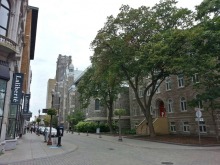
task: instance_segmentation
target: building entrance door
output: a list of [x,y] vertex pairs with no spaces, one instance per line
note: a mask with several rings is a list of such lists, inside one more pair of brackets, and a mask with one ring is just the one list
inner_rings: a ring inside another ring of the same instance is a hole
[[159,106],[159,113],[160,117],[165,117],[166,113],[165,114],[165,109],[163,101],[160,101]]

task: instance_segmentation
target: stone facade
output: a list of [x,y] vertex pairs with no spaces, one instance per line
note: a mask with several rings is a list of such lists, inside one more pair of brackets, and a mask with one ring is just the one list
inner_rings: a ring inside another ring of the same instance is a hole
[[[170,79],[165,80],[160,86],[158,92],[154,96],[152,102],[151,113],[154,119],[163,118],[167,118],[168,126],[168,132],[171,134],[181,134],[194,135],[198,134],[198,122],[194,120],[196,120],[196,115],[195,107],[188,106],[188,102],[194,98],[196,98],[197,93],[193,90],[192,85],[192,81],[186,83],[186,78],[180,79],[176,76],[171,76]],[[130,96],[131,118],[131,127],[134,128],[140,124],[144,120],[144,116],[137,104],[136,100],[133,93],[130,88]],[[214,135],[215,133],[214,129],[214,125],[210,114],[206,111],[202,110],[202,115],[203,121],[200,122],[200,133],[203,135]],[[161,104],[162,106],[164,108],[161,108]]]
[[[83,74],[88,70],[85,70],[74,82],[74,93],[75,93],[72,99],[75,101],[71,102],[75,105],[73,107],[76,109],[81,109],[84,113],[86,118],[85,121],[91,121],[98,122],[107,123],[108,117],[108,108],[104,106],[101,106],[99,99],[100,98],[91,98],[90,103],[87,108],[83,109],[81,107],[79,100],[80,95],[77,91],[77,86],[83,76]],[[121,93],[118,94],[118,99],[114,101],[113,106],[113,110],[115,109],[122,108],[126,110],[126,115],[121,117],[122,129],[130,129],[130,116],[129,97],[129,87],[122,87],[122,89]],[[114,113],[113,115],[113,121],[118,121],[118,116],[114,116]]]

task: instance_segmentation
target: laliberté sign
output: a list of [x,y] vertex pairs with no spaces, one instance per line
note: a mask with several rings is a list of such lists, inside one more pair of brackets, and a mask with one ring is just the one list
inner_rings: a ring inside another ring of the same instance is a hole
[[21,73],[14,73],[13,77],[12,86],[11,102],[11,104],[19,104],[21,103],[22,95],[23,78],[25,76]]

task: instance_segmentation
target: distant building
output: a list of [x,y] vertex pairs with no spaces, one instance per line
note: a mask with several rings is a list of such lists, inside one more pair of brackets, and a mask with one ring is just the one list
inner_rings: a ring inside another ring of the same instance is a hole
[[57,61],[56,72],[55,79],[49,79],[48,81],[47,94],[47,108],[55,108],[58,112],[58,124],[63,123],[65,128],[68,128],[68,123],[66,120],[67,115],[70,114],[71,109],[69,105],[69,98],[70,92],[73,87],[73,83],[75,76],[76,76],[80,75],[82,71],[81,71],[77,69],[75,70],[73,65],[72,62],[72,57],[70,56],[63,55],[59,54]]
[[[89,121],[98,122],[107,123],[108,119],[108,108],[105,106],[101,106],[99,98],[91,98],[90,103],[86,109],[82,108],[80,103],[79,100],[80,94],[77,90],[77,86],[84,74],[86,73],[87,69],[76,79],[75,79],[74,83],[74,87],[72,90],[72,94],[70,98],[72,101],[70,106],[72,107],[74,113],[74,109],[79,109],[83,112],[84,112],[86,118],[85,121]],[[129,93],[129,88],[128,86],[124,86],[123,88],[122,86],[122,92],[118,94],[118,99],[114,102],[113,109],[113,110],[116,109],[121,108],[126,110],[126,115],[122,116],[121,119],[122,125],[122,129],[126,129],[129,130],[130,128],[130,120]],[[114,112],[113,115],[112,120],[116,122],[118,121],[118,116],[114,116]]]

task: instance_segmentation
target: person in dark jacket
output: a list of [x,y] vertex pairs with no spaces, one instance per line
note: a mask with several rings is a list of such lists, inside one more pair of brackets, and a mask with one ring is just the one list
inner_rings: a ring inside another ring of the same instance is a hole
[[63,127],[58,126],[57,129],[57,133],[58,141],[57,146],[62,146],[61,143],[61,138],[63,135]]

